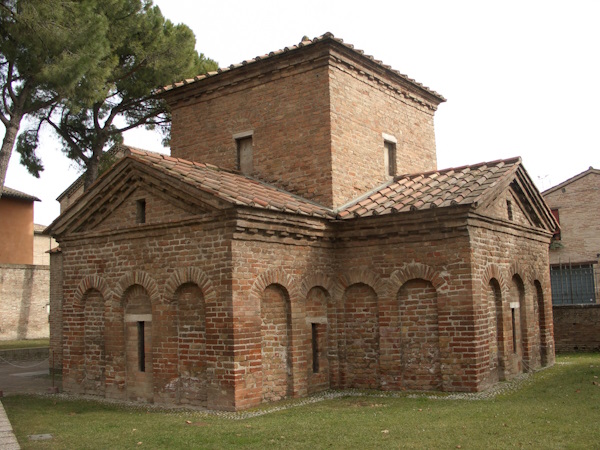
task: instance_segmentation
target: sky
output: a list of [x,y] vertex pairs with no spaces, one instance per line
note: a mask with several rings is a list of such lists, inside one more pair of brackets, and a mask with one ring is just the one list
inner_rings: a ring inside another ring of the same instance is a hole
[[[195,32],[198,51],[215,60],[223,67],[299,43],[304,35],[313,38],[328,32],[444,96],[448,101],[441,104],[435,115],[436,144],[439,169],[521,156],[526,170],[541,192],[592,167],[600,169],[600,1],[508,0],[423,0],[399,1],[309,0],[290,2],[282,0],[221,0],[217,2],[192,0],[155,0],[166,18],[189,26]],[[59,141],[48,131],[42,141],[41,155],[46,169],[38,180],[22,169],[16,152],[11,159],[5,185],[38,197],[42,201],[35,204],[35,223],[50,224],[59,214],[57,198],[79,175],[78,169],[61,153]],[[125,135],[125,144],[166,153],[157,134],[143,130],[134,130]]]

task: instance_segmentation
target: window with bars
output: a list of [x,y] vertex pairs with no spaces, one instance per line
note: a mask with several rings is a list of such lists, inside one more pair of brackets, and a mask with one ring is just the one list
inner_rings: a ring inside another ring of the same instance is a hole
[[596,280],[596,272],[593,264],[565,264],[550,267],[552,295],[552,301],[554,305],[569,304],[592,304],[596,302],[595,296]]

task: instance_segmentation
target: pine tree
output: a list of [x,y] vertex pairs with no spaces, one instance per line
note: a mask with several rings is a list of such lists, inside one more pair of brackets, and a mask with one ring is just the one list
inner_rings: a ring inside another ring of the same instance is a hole
[[[88,102],[96,101],[100,85],[106,76],[105,68],[98,64],[110,51],[106,36],[108,25],[106,17],[98,17],[94,11],[95,2],[85,0],[52,2],[45,0],[0,0],[0,120],[6,129],[0,150],[0,197],[3,190],[8,163],[23,120],[28,117],[33,119],[36,114],[69,97],[77,90],[82,99],[87,98]],[[37,145],[36,134],[28,133],[21,140],[24,147]],[[42,169],[41,161],[31,153],[27,164],[38,171]]]
[[[98,12],[107,19],[109,26],[107,33],[111,51],[100,63],[106,72],[105,87],[102,98],[92,103],[84,90],[81,96],[77,89],[73,97],[57,104],[47,111],[44,119],[55,131],[61,139],[64,153],[86,169],[84,185],[86,189],[97,179],[101,155],[105,150],[122,141],[122,132],[141,126],[152,129],[159,128],[167,139],[170,131],[170,115],[165,101],[153,95],[156,88],[215,69],[217,64],[195,50],[195,35],[186,25],[175,25],[164,18],[158,7],[152,5],[152,1],[128,0],[98,1]],[[35,154],[36,145],[30,145],[24,140],[17,147],[24,161],[34,161],[38,158]],[[37,128],[23,135],[37,137]],[[36,173],[36,165],[29,165],[30,172]]]

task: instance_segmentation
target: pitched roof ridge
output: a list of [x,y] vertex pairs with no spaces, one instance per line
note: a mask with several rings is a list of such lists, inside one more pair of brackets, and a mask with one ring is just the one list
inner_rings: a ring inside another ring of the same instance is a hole
[[596,169],[591,166],[590,165],[588,169],[575,175],[560,183],[554,186],[549,188],[541,193],[543,197],[544,196],[561,188],[583,177],[593,173],[600,175],[600,170]]
[[40,199],[34,196],[18,190],[11,188],[7,186],[4,186],[3,189],[2,197],[17,199],[35,201],[41,201]]
[[226,67],[221,67],[216,70],[197,75],[195,77],[173,82],[169,85],[163,86],[155,90],[156,93],[162,93],[218,75],[224,72],[226,72],[286,53],[327,40],[332,40],[349,49],[361,56],[373,62],[409,82],[417,86],[438,98],[442,101],[447,101],[442,95],[422,84],[404,74],[370,55],[365,54],[364,50],[356,49],[353,44],[345,43],[342,38],[337,38],[330,32],[325,32],[324,34],[311,39],[305,35],[298,44],[284,47],[283,49],[275,50],[261,56],[257,56],[251,59],[242,61],[238,63],[233,63]]
[[[288,191],[258,178],[244,174],[237,170],[229,169],[206,163],[202,163],[181,158],[176,158],[169,155],[161,154],[151,155],[158,156],[167,161],[175,163],[176,167],[179,164],[201,171],[207,170],[213,172],[220,172],[244,179],[267,190],[281,193],[300,203],[311,205],[323,211],[324,214],[333,214],[333,210],[321,204]],[[132,159],[145,163],[144,152],[138,152]],[[260,199],[253,198],[249,198],[248,203],[252,205],[258,204],[262,204]],[[197,187],[215,193],[214,189],[202,185],[201,181],[201,185]],[[273,206],[270,201],[268,206]]]
[[488,162],[481,162],[474,164],[448,168],[439,170],[438,169],[425,172],[413,173],[409,173],[395,176],[393,181],[399,181],[402,179],[409,179],[413,180],[419,177],[425,178],[435,174],[436,176],[447,175],[453,172],[462,172],[465,170],[474,170],[485,166],[490,167],[497,166],[502,163],[504,165],[521,163],[521,157],[518,156],[506,159],[499,159]]

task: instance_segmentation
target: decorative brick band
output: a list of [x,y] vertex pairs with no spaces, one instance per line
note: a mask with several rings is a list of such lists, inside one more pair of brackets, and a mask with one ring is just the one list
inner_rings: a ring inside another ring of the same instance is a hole
[[137,284],[145,288],[150,298],[152,304],[156,303],[160,301],[160,295],[156,281],[147,273],[143,271],[132,271],[123,275],[118,282],[114,292],[115,298],[121,300],[126,290],[130,287]]
[[402,265],[403,266],[392,273],[389,280],[389,297],[391,298],[395,296],[400,288],[408,281],[414,279],[422,279],[431,282],[431,283],[438,293],[447,293],[448,289],[448,284],[441,274],[429,266],[420,263],[413,262]]
[[331,296],[335,289],[335,282],[327,275],[320,272],[314,272],[314,273],[307,275],[302,281],[300,285],[299,292],[300,299],[303,301],[306,299],[310,290],[315,287],[321,287]]
[[505,278],[500,270],[496,264],[492,264],[487,266],[482,279],[482,292],[484,292],[487,287],[492,279],[495,279],[498,283],[500,287],[501,292],[507,292],[508,286]]
[[381,279],[377,274],[365,269],[353,269],[347,273],[339,276],[335,289],[334,299],[342,299],[343,295],[347,288],[355,284],[364,284],[372,288],[380,299],[387,291],[387,282]]
[[268,285],[277,284],[285,288],[290,299],[293,302],[299,298],[299,294],[297,284],[292,276],[287,274],[281,269],[271,269],[264,272],[257,277],[251,288],[249,295],[252,300],[260,303],[261,296]]
[[165,286],[165,300],[168,302],[172,301],[178,288],[184,284],[189,283],[195,284],[199,287],[206,302],[213,301],[216,299],[216,292],[209,278],[206,273],[199,269],[194,267],[188,267],[179,269],[172,273]]
[[109,287],[106,281],[101,277],[97,275],[93,275],[91,276],[87,276],[82,279],[75,291],[74,296],[74,307],[81,307],[83,299],[88,291],[93,289],[99,291],[105,301],[109,300],[113,298],[113,293]]

